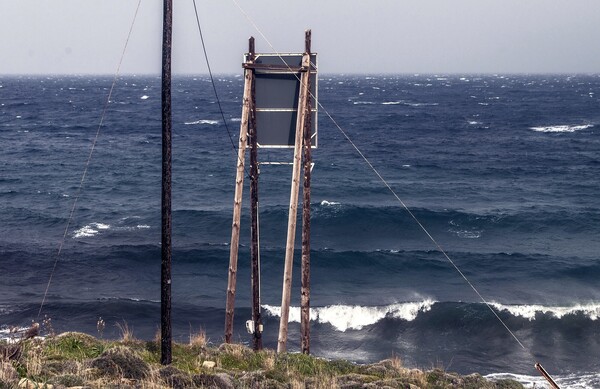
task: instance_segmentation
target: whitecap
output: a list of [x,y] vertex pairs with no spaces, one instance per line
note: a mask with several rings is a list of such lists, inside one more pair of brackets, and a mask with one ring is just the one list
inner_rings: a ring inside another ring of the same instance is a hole
[[110,229],[110,225],[101,223],[94,222],[82,227],[78,230],[74,231],[73,236],[75,238],[92,237],[98,234],[102,230],[106,230]]
[[145,100],[149,98],[149,96],[148,95],[144,95],[140,97],[141,100]]
[[231,118],[230,121],[233,122],[241,122],[242,119],[240,118]]
[[507,305],[494,302],[490,304],[499,311],[505,311],[514,316],[525,318],[531,321],[535,320],[538,313],[548,315],[560,319],[565,316],[568,315],[582,314],[592,320],[597,320],[600,316],[600,303],[580,304],[569,306],[546,306],[533,304],[531,305]]
[[188,125],[207,124],[211,125],[215,125],[219,123],[220,122],[216,120],[212,120],[203,119],[199,120],[190,122],[186,122],[183,124]]
[[402,101],[388,101],[390,102],[386,102],[380,103],[383,105],[396,105],[401,104],[404,102]]
[[[322,307],[311,308],[311,320],[320,323],[327,323],[333,326],[335,330],[342,332],[349,330],[360,330],[365,327],[376,323],[388,317],[409,321],[415,320],[419,313],[426,312],[430,310],[435,301],[431,300],[426,300],[419,302],[414,302],[398,303],[385,306],[365,306],[333,305]],[[289,321],[294,322],[300,322],[300,307],[290,307]],[[263,307],[268,314],[272,316],[281,316],[281,307],[265,305]]]
[[367,105],[371,105],[376,103],[369,101],[356,101],[352,103],[355,105],[361,105],[359,104]]
[[534,127],[530,127],[531,130],[538,132],[552,133],[554,132],[558,133],[567,132],[571,133],[576,131],[583,130],[594,127],[594,124],[587,124],[583,125],[560,125],[548,126]]
[[430,106],[437,106],[440,104],[438,103],[406,103],[406,105],[413,107]]
[[339,204],[341,203],[332,201],[324,200],[320,203],[320,205],[325,206],[330,206],[341,205]]

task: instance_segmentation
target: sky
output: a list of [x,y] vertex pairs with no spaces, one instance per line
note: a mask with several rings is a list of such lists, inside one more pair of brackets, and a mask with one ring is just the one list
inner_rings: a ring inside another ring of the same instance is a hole
[[[302,52],[304,45],[304,29],[312,29],[312,49],[319,54],[319,72],[326,73],[466,74],[471,73],[600,73],[600,0],[360,0],[196,0],[212,71],[221,74],[241,74],[242,54],[247,50],[248,38],[255,35],[257,52]],[[0,0],[0,74],[115,74],[139,0]],[[161,66],[162,0],[142,0],[120,70],[124,74],[159,74]],[[174,0],[173,72],[177,74],[207,74],[192,0]]]

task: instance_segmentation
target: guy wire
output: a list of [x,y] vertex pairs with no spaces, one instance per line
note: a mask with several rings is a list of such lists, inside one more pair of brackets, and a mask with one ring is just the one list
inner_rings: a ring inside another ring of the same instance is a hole
[[[211,68],[208,56],[200,22],[196,2],[196,0],[193,0],[193,4],[194,8],[197,25],[202,45],[204,55],[207,67],[209,74],[215,97],[219,108],[220,113],[231,143],[233,152],[236,156],[236,158],[239,158],[233,138],[232,134],[228,126],[217,90]],[[244,164],[244,171],[246,172],[246,176],[250,178],[250,174],[245,166],[244,161],[240,161]]]
[[133,29],[138,13],[141,4],[141,0],[139,0],[130,27],[110,89],[102,112],[95,136],[93,140],[87,160],[84,166],[84,168],[79,185],[76,192],[66,225],[56,256],[51,272],[36,319],[39,320],[43,307],[45,303],[54,274],[73,218],[77,203],[82,191],[83,186],[100,133],[111,99],[113,91],[117,81],[125,54]]

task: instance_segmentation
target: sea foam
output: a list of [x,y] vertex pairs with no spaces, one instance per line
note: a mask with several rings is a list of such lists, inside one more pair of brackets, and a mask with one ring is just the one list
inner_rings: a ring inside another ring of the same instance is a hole
[[[430,310],[435,301],[431,300],[426,300],[419,302],[415,302],[397,303],[385,306],[363,306],[341,305],[334,305],[323,307],[311,308],[311,321],[330,324],[338,331],[344,332],[348,330],[359,330],[366,326],[374,324],[388,317],[410,321],[414,320],[420,312],[426,312]],[[300,322],[300,307],[290,307],[289,322]],[[263,307],[269,315],[281,317],[281,307],[265,305]]]
[[558,133],[567,132],[571,133],[577,131],[584,130],[595,126],[592,124],[587,124],[583,125],[558,125],[550,126],[532,127],[529,128],[537,132],[552,133]]

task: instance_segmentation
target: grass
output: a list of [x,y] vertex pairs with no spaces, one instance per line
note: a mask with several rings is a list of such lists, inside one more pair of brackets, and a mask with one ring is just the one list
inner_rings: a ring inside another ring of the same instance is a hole
[[[130,328],[124,323],[120,326],[122,335],[120,340],[102,340],[89,335],[71,332],[43,339],[39,338],[25,340],[21,344],[20,356],[16,358],[0,357],[0,388],[17,388],[21,379],[29,379],[32,386],[42,387],[46,384],[62,387],[82,386],[92,388],[120,387],[161,388],[231,387],[240,388],[304,388],[325,389],[341,387],[370,388],[386,387],[397,388],[523,388],[515,381],[490,382],[478,375],[462,376],[437,369],[427,372],[403,367],[401,359],[393,354],[390,359],[369,365],[360,365],[344,360],[331,361],[302,354],[291,353],[277,354],[270,349],[257,352],[238,344],[224,344],[218,347],[210,346],[203,331],[190,335],[189,344],[173,343],[173,362],[168,368],[160,365],[160,343],[156,341],[143,341],[135,339]],[[214,362],[215,368],[208,368],[204,361]],[[0,350],[10,346],[0,343]]]

